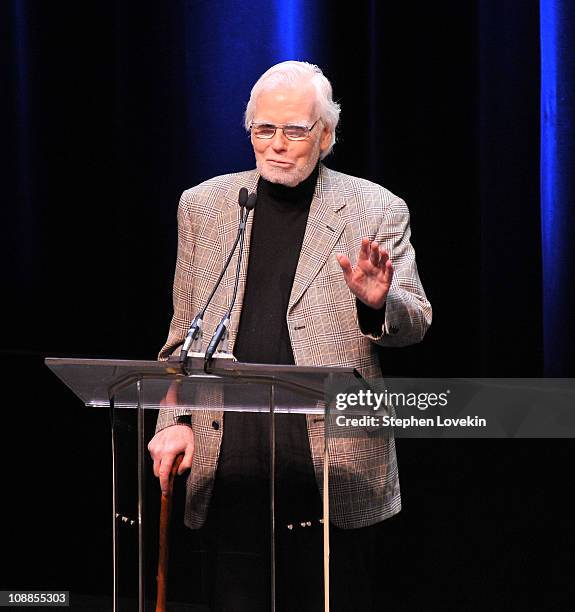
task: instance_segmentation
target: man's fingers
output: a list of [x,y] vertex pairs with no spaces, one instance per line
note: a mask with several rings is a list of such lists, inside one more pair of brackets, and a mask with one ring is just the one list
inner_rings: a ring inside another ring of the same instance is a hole
[[188,445],[185,452],[184,456],[178,470],[178,475],[182,474],[189,469],[191,469],[193,458],[193,445]]
[[348,282],[351,280],[351,276],[353,272],[351,263],[348,257],[339,253],[336,257],[339,264],[343,272],[345,280]]
[[159,475],[160,485],[162,493],[167,493],[168,489],[169,479],[172,466],[175,458],[175,454],[167,454],[162,457],[160,466],[159,471]]
[[153,471],[155,476],[159,478],[160,486],[163,494],[167,493],[169,484],[170,475],[173,468],[176,457],[183,453],[184,455],[177,472],[180,474],[191,467],[194,449],[194,437],[193,430],[186,425],[182,425],[176,424],[159,431],[150,442],[148,446],[153,462]]
[[177,475],[179,476],[183,474],[188,470],[191,469],[191,461],[189,465],[188,464],[184,464],[184,462],[183,460],[178,469]]
[[349,259],[346,255],[340,254],[336,254],[336,258],[341,267],[344,271],[348,269],[351,270],[352,267]]
[[371,243],[370,250],[370,260],[372,264],[376,267],[379,265],[380,257],[380,253],[378,244],[375,241]]
[[361,242],[358,260],[367,260],[370,256],[370,240],[367,238],[363,238]]
[[379,265],[381,268],[385,268],[389,260],[389,256],[387,252],[382,248],[380,246],[379,251]]
[[390,284],[392,280],[394,271],[393,266],[391,262],[392,261],[388,259],[385,265],[384,278],[387,283]]

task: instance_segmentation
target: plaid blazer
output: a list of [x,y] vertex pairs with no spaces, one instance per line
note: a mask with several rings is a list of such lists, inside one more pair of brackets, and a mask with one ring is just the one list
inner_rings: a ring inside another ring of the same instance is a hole
[[[405,203],[382,186],[331,170],[322,164],[310,210],[287,312],[287,322],[296,365],[331,366],[353,366],[366,378],[381,376],[381,370],[374,343],[386,346],[403,346],[421,341],[431,321],[431,308],[418,277],[414,251],[410,241],[409,214]],[[240,188],[245,187],[251,192],[256,190],[259,173],[254,170],[215,177],[183,193],[178,210],[178,252],[173,291],[174,312],[167,341],[158,358],[163,359],[181,347],[192,319],[202,306],[215,283],[236,236],[240,212],[237,201]],[[356,528],[371,525],[397,513],[401,507],[399,483],[394,441],[372,431],[361,437],[329,439],[331,522],[340,528]],[[362,332],[354,297],[346,286],[335,253],[345,253],[355,265],[362,237],[377,241],[389,252],[394,268],[394,276],[386,304],[385,324],[377,336],[368,336]],[[206,411],[193,411],[191,415],[196,444],[192,468],[188,478],[185,523],[196,529],[204,523],[213,487],[223,430],[213,423],[222,423],[223,413],[208,406]],[[235,270],[234,259],[206,314],[203,339],[207,345],[232,296]],[[324,421],[308,414],[307,425],[312,459],[320,490],[323,476]],[[230,332],[230,351],[235,342],[244,294],[253,214],[248,225],[237,300],[232,313]],[[182,409],[164,409],[159,412],[157,431],[174,424],[177,416],[190,413]]]

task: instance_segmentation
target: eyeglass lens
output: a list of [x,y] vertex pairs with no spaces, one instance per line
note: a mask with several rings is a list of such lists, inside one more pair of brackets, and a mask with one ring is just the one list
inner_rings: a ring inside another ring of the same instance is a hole
[[272,124],[260,124],[258,125],[254,125],[252,128],[256,137],[261,138],[271,138],[275,135],[276,129],[281,129],[287,138],[293,140],[301,140],[306,138],[309,134],[309,130],[306,126],[288,125],[279,128]]

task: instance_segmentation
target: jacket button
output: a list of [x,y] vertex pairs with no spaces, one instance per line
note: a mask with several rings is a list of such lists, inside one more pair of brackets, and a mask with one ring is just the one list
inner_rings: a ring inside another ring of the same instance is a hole
[[212,425],[213,429],[217,431],[217,429],[218,431],[220,426],[218,421],[214,420],[212,423]]

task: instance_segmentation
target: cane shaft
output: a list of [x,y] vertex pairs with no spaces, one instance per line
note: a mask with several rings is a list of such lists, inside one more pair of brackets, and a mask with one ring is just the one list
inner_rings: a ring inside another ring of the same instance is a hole
[[174,480],[183,457],[182,453],[175,458],[170,474],[167,493],[161,496],[159,556],[157,578],[157,593],[156,612],[166,612],[166,602],[168,571],[169,549],[169,535],[170,519],[172,507],[172,497]]

